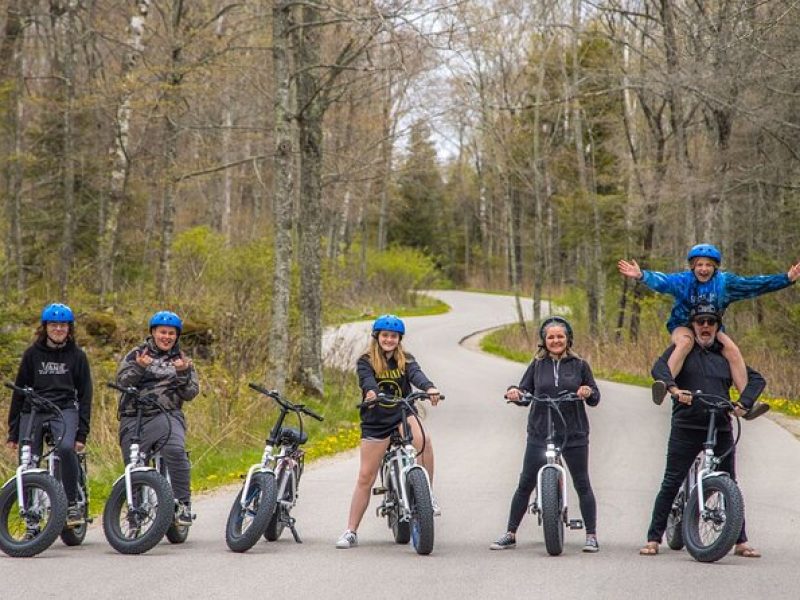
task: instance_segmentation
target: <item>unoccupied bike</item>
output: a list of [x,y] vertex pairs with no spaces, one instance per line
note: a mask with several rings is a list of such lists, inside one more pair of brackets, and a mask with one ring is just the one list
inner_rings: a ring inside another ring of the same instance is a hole
[[20,439],[20,460],[14,476],[0,489],[0,548],[11,557],[32,557],[49,548],[65,527],[67,518],[67,498],[61,483],[46,470],[38,466],[40,457],[34,455],[32,447],[32,433],[37,414],[50,412],[55,418],[63,420],[59,407],[51,401],[38,395],[29,387],[21,388],[7,382],[5,386],[24,394],[31,408],[30,417]]
[[[434,512],[429,475],[424,467],[416,459],[424,450],[425,436],[414,402],[430,398],[427,392],[414,392],[404,398],[378,394],[376,399],[363,401],[358,407],[369,407],[377,404],[398,406],[401,413],[401,428],[394,431],[382,460],[380,472],[381,485],[372,489],[373,495],[384,495],[383,502],[375,509],[378,517],[386,517],[396,543],[407,544],[410,540],[417,554],[428,555],[434,550]],[[417,418],[423,438],[422,448],[418,453],[414,446],[408,418]],[[444,394],[438,397],[444,399]]]
[[[530,508],[530,512],[536,515],[538,524],[542,527],[546,550],[549,555],[556,556],[563,552],[565,529],[578,530],[583,529],[583,519],[569,519],[568,512],[567,476],[562,459],[562,448],[566,446],[568,439],[566,421],[559,406],[563,403],[584,401],[577,394],[565,391],[555,397],[537,396],[527,393],[522,394],[521,400],[508,400],[508,402],[523,406],[529,406],[532,402],[542,405],[547,411],[546,423],[547,433],[545,450],[546,464],[541,467],[537,473],[536,494]],[[564,432],[560,447],[556,444],[555,413],[564,425]]]
[[[278,391],[268,389],[258,384],[250,383],[250,388],[272,399],[279,407],[278,416],[268,435],[260,462],[252,465],[249,469],[244,483],[231,508],[226,526],[226,543],[233,552],[244,552],[250,549],[262,535],[269,541],[277,541],[287,527],[290,531],[296,543],[303,543],[296,528],[296,521],[291,512],[297,502],[299,485],[304,466],[304,452],[300,447],[308,441],[308,434],[303,428],[302,414],[320,421],[324,418],[301,404],[295,404],[282,397]],[[299,428],[284,427],[284,421],[290,412],[298,416]]]
[[153,398],[143,394],[136,387],[125,387],[109,382],[108,386],[125,394],[130,407],[134,410],[136,419],[129,449],[129,457],[124,473],[114,483],[103,512],[103,526],[106,539],[113,548],[122,554],[140,554],[148,551],[160,542],[170,529],[175,533],[170,542],[177,543],[185,542],[187,531],[177,524],[176,516],[177,506],[160,451],[171,435],[171,425],[164,440],[148,453],[140,452],[140,446],[143,418],[163,414],[169,424],[168,412]]
[[[738,486],[729,473],[717,470],[719,466],[735,449],[741,435],[741,422],[736,415],[736,433],[732,446],[719,456],[713,452],[717,442],[717,423],[720,418],[726,418],[737,406],[727,398],[697,391],[692,394],[693,400],[699,402],[708,412],[707,435],[703,447],[690,468],[674,500],[667,520],[666,539],[668,546],[674,550],[680,550],[685,546],[690,555],[699,562],[714,562],[724,557],[733,548],[740,533],[744,517],[744,501]],[[763,405],[751,410],[746,417],[749,421],[766,412]]]

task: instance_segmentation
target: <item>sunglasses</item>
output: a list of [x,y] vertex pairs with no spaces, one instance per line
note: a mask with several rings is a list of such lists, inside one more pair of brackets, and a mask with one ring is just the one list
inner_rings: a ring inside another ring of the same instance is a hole
[[702,326],[710,326],[715,325],[719,322],[716,318],[710,317],[702,317],[694,319],[694,322]]

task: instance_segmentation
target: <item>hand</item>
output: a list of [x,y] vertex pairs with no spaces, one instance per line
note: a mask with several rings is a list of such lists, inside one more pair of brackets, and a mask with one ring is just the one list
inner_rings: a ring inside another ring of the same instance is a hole
[[374,400],[378,397],[377,396],[376,392],[374,390],[370,390],[368,391],[367,391],[364,397],[365,402],[366,401],[370,400]]
[[172,360],[173,364],[178,372],[182,372],[188,370],[193,364],[191,359],[186,358],[184,354],[181,352],[180,356]]
[[10,450],[15,451],[18,449],[18,442],[11,441],[7,441],[6,444],[6,448]]
[[733,411],[734,415],[738,417],[743,417],[748,413],[747,409],[740,405],[736,405]]
[[577,390],[576,394],[584,400],[586,400],[591,396],[593,391],[591,387],[585,385],[581,385]]
[[792,265],[789,270],[787,274],[789,280],[793,282],[797,280],[800,275],[800,263],[795,263],[797,264]]
[[507,390],[504,396],[508,401],[519,401],[521,397],[521,393],[518,388],[512,387]]
[[77,452],[83,452],[85,449],[85,444],[84,442],[76,441],[74,446],[74,450]]
[[137,364],[141,367],[146,368],[153,363],[153,359],[148,352],[146,348],[140,352],[135,353],[137,354],[135,359]]
[[627,261],[622,259],[617,262],[618,269],[621,274],[627,277],[636,279],[640,279],[644,276],[638,264],[635,260]]
[[679,402],[685,404],[689,407],[692,403],[693,399],[692,393],[687,390],[681,390],[677,388],[673,387],[668,390],[673,398]]
[[439,390],[434,387],[428,388],[426,392],[429,396],[432,405],[435,406],[439,403],[440,399],[440,395]]

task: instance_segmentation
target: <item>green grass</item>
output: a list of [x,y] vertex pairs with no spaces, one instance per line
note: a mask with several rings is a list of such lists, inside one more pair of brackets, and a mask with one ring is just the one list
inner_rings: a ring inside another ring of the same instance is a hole
[[395,314],[402,318],[421,316],[430,316],[444,314],[450,311],[450,306],[439,300],[423,294],[418,294],[416,304],[398,305],[388,307],[384,306],[370,307],[368,311],[348,309],[344,308],[336,312],[332,315],[337,323],[344,323],[357,321],[372,320],[383,314]]

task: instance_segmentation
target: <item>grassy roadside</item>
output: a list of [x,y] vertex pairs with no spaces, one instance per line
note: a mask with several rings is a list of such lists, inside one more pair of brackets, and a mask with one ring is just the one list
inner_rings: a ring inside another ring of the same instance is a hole
[[[479,345],[483,351],[514,361],[527,364],[531,359],[531,353],[526,347],[526,343],[518,333],[519,327],[514,324],[493,331],[482,338]],[[602,352],[593,352],[590,360],[594,374],[597,378],[619,383],[649,387],[653,380],[647,375],[620,370],[604,363]],[[800,418],[800,401],[792,399],[765,395],[760,399],[769,404],[772,410],[793,417]],[[629,357],[640,350],[628,350]]]

